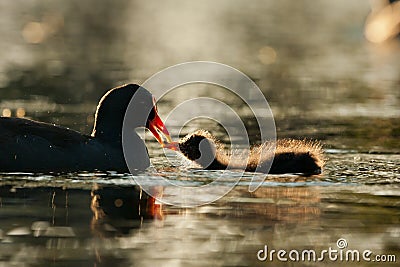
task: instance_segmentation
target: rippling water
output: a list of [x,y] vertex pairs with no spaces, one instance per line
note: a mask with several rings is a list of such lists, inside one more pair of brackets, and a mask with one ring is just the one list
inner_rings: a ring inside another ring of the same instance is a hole
[[[363,23],[370,9],[368,1],[236,1],[203,1],[189,4],[185,1],[172,0],[165,4],[140,1],[121,1],[112,8],[107,4],[96,1],[73,1],[61,5],[35,0],[22,4],[10,2],[0,4],[1,33],[4,38],[0,43],[0,112],[60,124],[87,133],[91,130],[96,102],[106,89],[124,82],[141,82],[164,67],[189,60],[212,60],[232,65],[249,75],[259,86],[268,100],[275,117],[278,138],[318,139],[323,144],[327,162],[322,175],[305,177],[296,175],[256,175],[265,182],[254,192],[248,191],[253,174],[244,174],[232,191],[215,202],[195,208],[181,208],[163,204],[142,190],[131,175],[114,173],[39,174],[19,173],[0,173],[0,266],[288,266],[276,258],[259,261],[256,254],[267,245],[269,250],[339,250],[337,241],[342,238],[346,240],[348,250],[371,250],[374,255],[395,255],[397,262],[342,262],[325,258],[322,262],[302,261],[289,264],[296,266],[344,265],[365,266],[397,266],[400,259],[400,92],[400,45],[397,39],[382,45],[372,45],[364,40]],[[208,184],[218,179],[222,172],[200,170],[182,158],[170,152],[168,159],[155,141],[150,138],[146,142],[154,167],[136,176],[147,179],[152,194],[168,202],[180,196],[169,184],[154,182],[151,177],[163,177],[178,185],[197,186]],[[176,105],[193,96],[207,96],[225,100],[244,119],[252,143],[257,143],[258,131],[253,119],[239,101],[219,88],[197,84],[172,93],[161,100],[159,108],[162,118]],[[202,127],[209,130],[223,142],[229,144],[225,131],[214,122],[200,120],[191,122],[183,128],[181,135]],[[216,186],[231,186],[240,175],[232,170]],[[171,120],[167,127],[176,136],[182,127]],[[213,197],[208,195],[191,196],[198,199]],[[170,9],[168,4],[175,4],[175,9]]]
[[[256,253],[266,245],[271,249],[312,249],[319,251],[330,248],[337,249],[336,241],[340,238],[345,238],[349,249],[370,250],[375,254],[398,255],[400,228],[400,178],[399,173],[400,154],[368,154],[342,150],[327,150],[328,163],[323,174],[318,176],[304,177],[293,175],[269,175],[261,187],[251,194],[247,189],[252,175],[244,175],[234,190],[212,204],[187,209],[164,205],[151,198],[137,186],[133,177],[127,174],[105,173],[86,173],[62,175],[18,174],[3,174],[0,188],[1,198],[1,259],[9,264],[23,265],[34,262],[40,265],[52,264],[56,266],[83,265],[109,266],[110,264],[144,266],[160,265],[165,266],[187,265],[192,266],[243,266],[263,265],[269,262],[258,262]],[[169,163],[164,157],[155,157],[157,170],[150,170],[140,174],[142,178],[160,174],[183,186],[197,186],[211,182],[219,177],[220,171],[203,171],[191,168],[187,169],[166,168]],[[162,196],[165,201],[178,197],[175,191],[164,185],[150,183],[153,195]],[[275,260],[274,265],[284,264]],[[220,183],[229,183],[229,179]],[[327,259],[328,264],[335,264]]]

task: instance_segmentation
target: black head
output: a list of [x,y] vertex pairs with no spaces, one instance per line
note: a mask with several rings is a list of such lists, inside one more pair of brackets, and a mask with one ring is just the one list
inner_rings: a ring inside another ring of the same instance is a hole
[[135,112],[132,120],[128,122],[132,128],[143,127],[149,128],[158,140],[162,140],[162,139],[156,130],[159,130],[165,134],[169,134],[158,115],[154,97],[144,88],[135,84],[128,84],[109,90],[100,100],[96,111],[94,128],[92,134],[92,136],[113,142],[121,142],[122,128],[126,112],[133,104],[129,105],[132,99],[134,99],[133,107]]
[[204,141],[206,145],[209,141],[206,137],[202,136],[194,135],[192,135],[184,141],[179,143],[179,148],[182,153],[189,159],[193,161],[196,160],[201,157],[200,146],[200,142]]
[[201,130],[194,133],[188,135],[179,141],[179,149],[183,155],[190,160],[195,161],[202,166],[207,166],[212,163],[216,156],[217,148],[216,142],[213,136],[209,133]]

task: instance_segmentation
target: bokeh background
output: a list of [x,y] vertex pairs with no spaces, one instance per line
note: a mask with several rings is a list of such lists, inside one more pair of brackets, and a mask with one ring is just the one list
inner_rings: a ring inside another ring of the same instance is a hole
[[[372,132],[362,130],[379,123],[378,129],[389,128],[389,132],[378,132],[364,139],[364,143],[381,135],[386,135],[386,141],[378,144],[390,149],[400,133],[397,119],[400,115],[399,103],[400,95],[400,39],[381,37],[387,29],[393,26],[372,27],[371,33],[366,33],[366,22],[373,9],[375,13],[389,3],[385,0],[367,1],[362,0],[312,1],[260,1],[187,1],[179,0],[157,1],[139,1],[123,0],[112,2],[99,0],[75,1],[20,0],[16,1],[1,1],[0,6],[0,110],[3,115],[24,116],[65,125],[89,133],[93,122],[93,114],[97,101],[106,90],[124,83],[141,83],[155,73],[171,65],[194,60],[208,60],[227,64],[242,71],[254,80],[264,93],[274,113],[278,129],[289,135],[311,136],[325,140],[327,135],[345,134],[359,128],[361,139]],[[338,144],[329,139],[325,141],[333,146],[346,146],[344,139]],[[372,43],[366,37],[371,36]]]

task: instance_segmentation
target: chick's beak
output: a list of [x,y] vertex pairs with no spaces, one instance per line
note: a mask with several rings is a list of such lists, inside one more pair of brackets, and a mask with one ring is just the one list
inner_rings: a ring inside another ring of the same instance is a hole
[[157,113],[155,113],[155,115],[153,119],[149,121],[148,128],[152,133],[158,142],[163,146],[164,146],[164,141],[162,137],[163,134],[167,141],[167,144],[172,142],[172,140],[167,129],[164,124],[160,117],[159,117]]

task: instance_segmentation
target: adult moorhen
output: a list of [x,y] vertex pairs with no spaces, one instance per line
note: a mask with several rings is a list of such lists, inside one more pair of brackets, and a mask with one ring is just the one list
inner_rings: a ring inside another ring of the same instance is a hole
[[134,153],[128,159],[134,160],[128,165],[140,171],[148,167],[150,163],[144,141],[133,131],[139,127],[147,127],[159,142],[163,143],[162,134],[170,141],[169,133],[157,113],[154,97],[146,89],[135,84],[128,84],[109,90],[100,100],[96,110],[94,127],[91,135],[86,135],[70,129],[46,123],[20,118],[0,117],[0,172],[55,172],[98,171],[106,171],[110,170],[127,173],[128,169],[124,156],[122,144],[122,130],[125,114],[129,103],[134,95],[134,108],[137,112],[127,122],[132,133],[132,137],[127,143],[129,151]]

